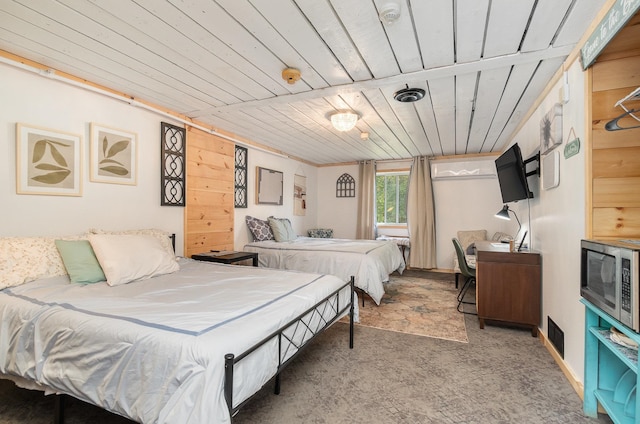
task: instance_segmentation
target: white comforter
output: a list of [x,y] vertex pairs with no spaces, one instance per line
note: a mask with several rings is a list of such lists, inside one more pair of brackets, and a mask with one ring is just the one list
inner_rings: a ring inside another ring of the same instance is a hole
[[383,282],[387,282],[391,273],[395,271],[402,273],[406,265],[396,244],[389,241],[334,239],[299,237],[295,240],[287,242],[265,241],[248,243],[242,250],[259,253],[259,265],[265,267],[335,275],[347,281],[351,276],[355,276],[355,285],[367,293],[378,305],[384,293]]
[[[69,394],[140,422],[153,423],[227,423],[230,419],[223,393],[224,357],[226,353],[239,354],[313,305],[344,283],[336,277],[268,270],[261,268],[214,264],[181,259],[179,272],[115,287],[100,283],[89,285],[71,284],[66,276],[44,279],[0,291],[0,375],[24,377],[52,391]],[[235,366],[234,406],[261,388],[274,374],[278,359],[277,347],[275,340]],[[348,302],[348,290],[342,290],[340,298],[340,308]]]

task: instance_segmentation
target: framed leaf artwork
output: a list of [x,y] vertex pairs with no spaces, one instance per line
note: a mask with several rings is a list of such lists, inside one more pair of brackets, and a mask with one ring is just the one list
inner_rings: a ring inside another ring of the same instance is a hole
[[123,130],[112,128],[91,122],[91,135],[90,180],[94,182],[134,185],[137,185],[137,134]]
[[18,123],[16,127],[16,190],[18,194],[82,196],[82,135],[75,134]]

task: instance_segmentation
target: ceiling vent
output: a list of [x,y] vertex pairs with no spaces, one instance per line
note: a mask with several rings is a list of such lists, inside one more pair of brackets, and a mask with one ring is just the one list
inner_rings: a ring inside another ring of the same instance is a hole
[[394,99],[400,102],[414,102],[422,99],[425,94],[425,90],[418,88],[410,88],[406,88],[401,90],[395,93],[394,94]]

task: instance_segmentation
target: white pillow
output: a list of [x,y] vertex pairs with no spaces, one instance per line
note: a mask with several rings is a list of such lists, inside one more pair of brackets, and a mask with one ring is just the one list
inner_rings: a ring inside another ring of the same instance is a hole
[[88,232],[91,234],[101,234],[124,235],[147,235],[157,237],[163,247],[172,255],[176,255],[175,254],[171,239],[171,233],[158,229],[153,228],[143,229],[124,230],[116,231],[107,230],[91,228]]
[[124,235],[102,234],[89,234],[89,240],[102,269],[107,279],[107,283],[112,286],[124,284],[129,282],[148,278],[158,275],[170,273],[179,270],[179,266],[174,256],[169,254],[156,237],[145,235]]

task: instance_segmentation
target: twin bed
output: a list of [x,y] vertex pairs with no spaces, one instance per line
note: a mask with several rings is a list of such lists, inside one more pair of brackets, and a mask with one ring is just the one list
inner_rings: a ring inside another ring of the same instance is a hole
[[268,240],[251,242],[244,246],[243,251],[255,252],[259,253],[259,266],[264,267],[335,275],[346,281],[354,275],[356,287],[366,293],[378,304],[384,294],[384,288],[383,283],[389,281],[389,275],[395,271],[402,273],[405,267],[404,260],[396,244],[390,241],[297,237],[293,240],[283,241]]
[[[147,423],[228,423],[241,406],[274,377],[278,391],[280,371],[318,334],[345,315],[351,317],[350,346],[353,346],[353,320],[357,311],[352,279],[348,282],[336,276],[217,264],[177,258],[179,270],[113,286],[103,282],[88,284],[71,283],[68,275],[56,272],[0,290],[0,378],[12,379],[20,386],[52,393],[70,395],[136,421]],[[10,256],[10,249],[0,241],[0,255]],[[12,266],[11,257],[0,266]]]

